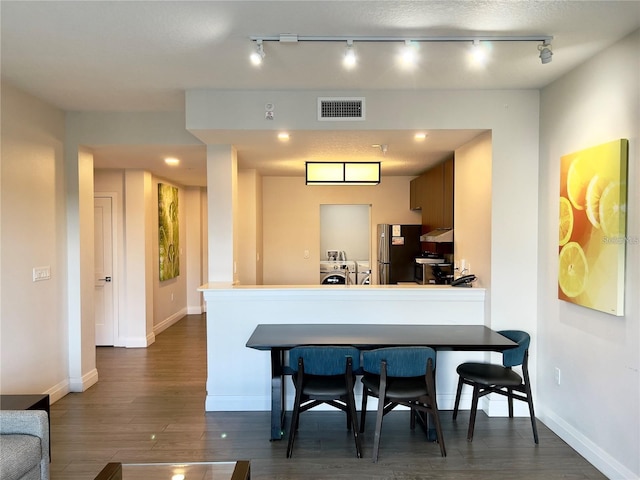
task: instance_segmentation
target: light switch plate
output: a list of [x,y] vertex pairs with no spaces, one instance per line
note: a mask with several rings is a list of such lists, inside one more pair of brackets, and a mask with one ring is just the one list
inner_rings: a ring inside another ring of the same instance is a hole
[[38,281],[47,280],[51,278],[50,266],[43,266],[41,267],[34,267],[33,270],[33,280],[34,282]]

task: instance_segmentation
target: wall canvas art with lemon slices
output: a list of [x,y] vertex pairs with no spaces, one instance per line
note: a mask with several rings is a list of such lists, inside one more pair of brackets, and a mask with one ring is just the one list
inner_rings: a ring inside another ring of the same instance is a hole
[[563,300],[618,316],[624,315],[624,291],[626,235],[628,147],[628,140],[621,139],[563,156],[561,162],[559,217],[559,252],[558,297]]

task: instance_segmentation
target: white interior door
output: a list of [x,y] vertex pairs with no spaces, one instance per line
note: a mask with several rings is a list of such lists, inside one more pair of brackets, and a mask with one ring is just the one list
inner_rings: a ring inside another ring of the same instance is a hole
[[108,197],[94,197],[94,204],[95,279],[95,341],[97,346],[114,346],[114,309],[113,272],[112,199]]

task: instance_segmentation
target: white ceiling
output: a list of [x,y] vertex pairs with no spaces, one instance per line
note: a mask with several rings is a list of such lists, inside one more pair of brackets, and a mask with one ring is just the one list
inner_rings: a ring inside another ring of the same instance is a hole
[[[184,111],[184,91],[194,88],[265,90],[332,90],[501,89],[542,88],[640,26],[640,1],[493,1],[489,0],[355,1],[4,1],[0,2],[2,79],[66,111]],[[299,173],[302,159],[371,155],[372,143],[387,143],[390,149],[381,159],[388,174],[417,174],[424,160],[438,159],[480,132],[431,132],[425,143],[405,142],[408,132],[293,132],[287,157],[269,157],[270,135],[244,135],[240,138],[232,132],[210,132],[223,143],[235,143],[241,168],[258,168],[264,175]],[[553,61],[543,66],[540,62],[535,42],[501,42],[493,44],[492,61],[483,69],[469,69],[465,60],[466,43],[421,43],[421,62],[412,72],[399,69],[393,60],[397,43],[355,43],[360,60],[357,68],[346,72],[338,62],[344,49],[343,43],[265,43],[266,61],[258,70],[247,59],[254,46],[248,37],[285,33],[328,36],[387,36],[400,37],[498,35],[553,35]],[[142,146],[96,146],[95,163],[98,167],[120,168],[134,165],[185,185],[205,185],[205,148],[200,146]],[[181,168],[166,171],[158,160],[169,154],[182,159]],[[361,145],[347,151],[338,145]],[[285,166],[298,162],[292,171]]]

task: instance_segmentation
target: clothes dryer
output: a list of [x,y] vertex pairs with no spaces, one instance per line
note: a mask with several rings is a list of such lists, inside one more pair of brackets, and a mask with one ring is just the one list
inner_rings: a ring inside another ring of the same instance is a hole
[[356,281],[357,285],[371,285],[371,270],[369,261],[356,261],[357,272]]
[[320,285],[351,285],[356,284],[357,279],[356,274],[356,265],[354,261],[320,261]]

